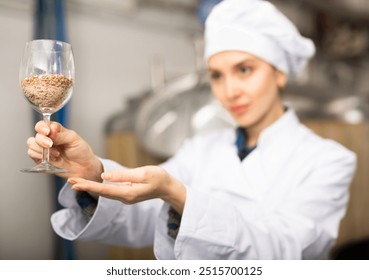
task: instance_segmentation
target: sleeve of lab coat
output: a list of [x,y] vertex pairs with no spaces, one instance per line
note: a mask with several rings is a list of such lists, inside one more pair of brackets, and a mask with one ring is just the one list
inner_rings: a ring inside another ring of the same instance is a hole
[[[101,197],[99,198],[97,208],[92,218],[88,220],[82,213],[81,209],[75,200],[76,192],[70,189],[70,185],[66,184],[59,194],[59,201],[65,208],[54,213],[51,217],[52,227],[57,234],[67,240],[92,240],[115,245],[137,247],[141,247],[153,244],[155,224],[157,219],[156,218],[163,202],[157,199],[147,201],[133,205],[125,205],[118,201]],[[123,167],[113,161],[103,160],[104,170],[122,169]]]
[[245,219],[236,206],[190,187],[187,190],[187,197],[179,231],[174,247],[176,259],[312,259],[327,258],[327,254],[338,233],[339,224],[344,213],[348,198],[348,187],[352,179],[356,163],[356,158],[354,154],[338,146],[328,145],[307,177],[301,179],[300,185],[294,187],[292,191],[279,203],[278,207],[269,208],[266,203],[258,205],[254,212],[260,213],[257,218]]

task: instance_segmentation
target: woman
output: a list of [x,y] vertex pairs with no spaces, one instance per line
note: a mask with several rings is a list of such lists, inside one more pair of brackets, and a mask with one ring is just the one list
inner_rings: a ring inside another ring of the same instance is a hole
[[48,127],[43,121],[36,124],[36,136],[28,141],[28,155],[37,162],[41,159],[41,147],[50,147],[53,164],[68,169],[71,173],[59,175],[68,178],[68,183],[59,194],[60,201],[66,208],[53,214],[51,221],[56,233],[69,240],[95,240],[116,245],[143,246],[153,244],[157,259],[314,259],[327,258],[329,250],[337,237],[340,220],[344,214],[348,196],[348,190],[355,168],[356,156],[338,143],[320,138],[301,124],[292,109],[284,106],[281,100],[280,91],[286,84],[288,78],[301,72],[314,51],[314,43],[300,35],[294,25],[271,4],[261,0],[226,0],[216,6],[207,19],[205,30],[205,56],[214,96],[233,117],[239,126],[236,131],[230,128],[188,140],[176,155],[161,166],[146,166],[134,169],[126,169],[114,162],[98,158],[83,139],[74,132],[54,122]]

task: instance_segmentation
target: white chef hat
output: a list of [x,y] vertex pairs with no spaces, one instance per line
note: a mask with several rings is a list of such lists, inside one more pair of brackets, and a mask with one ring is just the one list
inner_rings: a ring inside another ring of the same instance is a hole
[[272,4],[263,0],[224,0],[212,9],[205,23],[205,51],[204,55],[206,60],[213,55],[222,51],[233,50],[244,51],[256,56],[271,64],[288,75],[296,76],[301,72],[315,52],[315,47],[313,42],[309,39],[301,36],[295,25]]

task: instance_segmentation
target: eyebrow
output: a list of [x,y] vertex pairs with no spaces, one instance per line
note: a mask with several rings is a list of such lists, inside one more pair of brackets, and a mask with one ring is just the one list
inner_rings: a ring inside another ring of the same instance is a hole
[[[235,63],[232,67],[233,69],[236,68],[237,68],[245,64],[251,63],[255,62],[255,60],[248,58],[246,59],[245,59]],[[210,71],[214,72],[214,71],[218,72],[219,70],[209,67],[208,66],[208,71]]]

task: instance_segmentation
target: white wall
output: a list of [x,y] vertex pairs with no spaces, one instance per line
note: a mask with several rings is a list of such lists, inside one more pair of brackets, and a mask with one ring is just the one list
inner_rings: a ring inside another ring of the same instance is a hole
[[[150,78],[149,61],[156,54],[163,56],[168,74],[182,74],[195,68],[192,45],[189,35],[181,31],[176,32],[147,26],[130,19],[120,19],[116,17],[98,16],[67,9],[67,19],[68,37],[74,49],[76,64],[76,85],[70,105],[70,127],[78,132],[88,141],[99,156],[104,156],[105,145],[103,131],[106,122],[112,114],[122,109],[125,97],[139,93],[150,87]],[[1,139],[0,152],[1,158],[0,179],[0,259],[52,259],[54,235],[49,220],[53,207],[53,191],[49,175],[22,174],[19,170],[33,164],[26,154],[26,139],[33,134],[31,110],[22,96],[18,84],[18,68],[24,43],[32,38],[32,10],[13,9],[5,10],[0,7],[0,94],[4,97],[0,107],[0,117]],[[90,248],[83,244],[84,249],[79,251],[78,258],[96,258],[109,257],[106,248],[91,244]],[[194,19],[189,20],[192,25]]]

